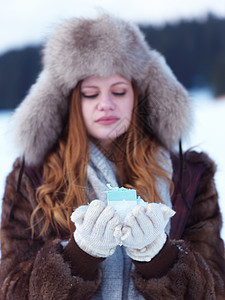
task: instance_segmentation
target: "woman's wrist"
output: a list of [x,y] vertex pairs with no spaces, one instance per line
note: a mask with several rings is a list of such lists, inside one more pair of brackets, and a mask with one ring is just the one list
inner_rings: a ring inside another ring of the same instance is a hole
[[72,235],[71,239],[68,243],[64,248],[63,251],[65,260],[69,262],[71,265],[71,271],[72,275],[81,277],[85,280],[95,280],[97,275],[97,271],[99,266],[102,261],[104,261],[104,258],[97,258],[90,255],[81,249],[77,244],[74,239],[73,235]]
[[126,250],[129,257],[130,256],[132,260],[143,262],[150,262],[160,251],[163,247],[166,242],[167,238],[167,236],[165,232],[164,232],[160,235],[150,244],[141,249],[129,248],[129,246]]
[[175,245],[171,244],[170,238],[168,236],[166,242],[163,247],[155,257],[149,262],[142,262],[133,260],[133,262],[135,266],[137,271],[140,273],[147,279],[155,277],[159,278],[166,274],[171,267],[172,267],[176,260],[177,259],[178,249]]

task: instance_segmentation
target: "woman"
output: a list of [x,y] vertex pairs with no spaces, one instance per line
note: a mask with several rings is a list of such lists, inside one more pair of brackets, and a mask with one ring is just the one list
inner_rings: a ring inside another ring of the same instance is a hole
[[[188,152],[183,156],[180,143],[180,157],[175,154],[175,149],[191,122],[189,98],[185,90],[176,79],[160,54],[149,48],[137,26],[106,15],[93,20],[71,19],[59,26],[44,49],[43,69],[36,83],[14,114],[13,122],[16,145],[20,150],[21,158],[17,159],[7,180],[3,204],[1,230],[1,299],[204,299],[225,299],[225,273],[224,244],[220,237],[221,218],[214,181],[215,164],[203,153]],[[107,184],[117,188],[123,186],[136,189],[137,193],[144,201],[127,211],[124,220],[106,201]]]

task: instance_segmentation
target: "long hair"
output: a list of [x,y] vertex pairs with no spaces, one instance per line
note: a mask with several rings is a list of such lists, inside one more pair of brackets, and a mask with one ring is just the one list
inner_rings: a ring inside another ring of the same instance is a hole
[[87,136],[81,112],[80,93],[80,82],[73,92],[70,100],[69,113],[69,119],[56,146],[47,157],[44,162],[43,169],[43,184],[36,190],[36,197],[38,201],[38,205],[33,212],[31,218],[31,225],[33,233],[34,231],[34,225],[40,222],[39,217],[40,213],[38,212],[42,211],[44,216],[44,225],[41,231],[40,235],[46,234],[51,224],[58,234],[60,229],[72,231],[74,227],[70,220],[70,216],[74,208],[79,206],[85,204],[86,168],[88,157],[88,147]]
[[149,111],[147,99],[138,97],[138,89],[136,83],[133,81],[134,99],[134,108],[130,126],[127,132],[112,142],[111,150],[110,153],[101,148],[104,154],[116,164],[117,178],[120,185],[122,185],[128,188],[132,188],[136,189],[138,195],[147,202],[163,203],[163,199],[161,199],[157,189],[157,186],[160,180],[166,180],[171,194],[173,193],[173,183],[169,176],[167,169],[168,169],[168,162],[161,152],[162,148],[149,127],[148,123],[146,119]]
[[[70,102],[68,122],[65,127],[57,145],[47,157],[44,162],[43,169],[43,184],[37,189],[36,194],[38,204],[31,216],[31,224],[33,235],[35,225],[41,221],[40,218],[41,215],[44,222],[40,234],[42,236],[46,234],[51,226],[59,235],[61,231],[70,232],[74,232],[74,226],[70,220],[70,216],[75,207],[86,204],[85,195],[85,188],[87,184],[86,168],[89,157],[87,132],[82,118],[80,96],[80,82],[73,91]],[[103,153],[116,164],[116,173],[119,184],[127,187],[136,189],[138,195],[147,202],[163,202],[158,193],[156,185],[159,178],[163,178],[172,184],[166,171],[162,166],[162,159],[158,154],[159,146],[152,134],[146,132],[146,124],[142,119],[143,114],[141,112],[146,105],[145,101],[138,100],[138,90],[135,82],[133,82],[134,96],[134,106],[131,123],[126,133],[116,139],[112,144],[112,151]]]

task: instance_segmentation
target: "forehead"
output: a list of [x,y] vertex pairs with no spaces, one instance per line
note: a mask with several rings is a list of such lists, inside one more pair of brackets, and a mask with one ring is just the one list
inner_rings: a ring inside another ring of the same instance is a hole
[[107,77],[93,76],[88,77],[83,80],[81,84],[81,87],[96,86],[107,85],[124,84],[131,85],[131,81],[124,77],[118,74],[114,74]]

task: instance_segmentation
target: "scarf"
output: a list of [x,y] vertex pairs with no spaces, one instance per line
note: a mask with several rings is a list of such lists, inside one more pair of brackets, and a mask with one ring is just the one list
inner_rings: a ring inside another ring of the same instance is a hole
[[[123,299],[142,300],[144,299],[135,287],[131,276],[134,266],[130,258],[126,253],[124,247],[117,246],[115,253],[104,260],[101,264],[102,274],[103,272],[102,284],[94,296],[92,296],[91,300],[109,299],[114,300]],[[112,187],[118,187],[118,185],[115,174],[115,165],[105,157],[102,153],[93,143],[89,142],[89,146],[90,160],[87,166],[87,174],[89,185],[87,196],[88,202],[90,202],[95,199],[98,199],[107,204],[107,193],[108,187],[105,185],[109,183]],[[169,191],[168,185],[158,183],[157,187],[159,193],[166,205],[171,206]],[[169,155],[165,150],[161,150],[160,153],[167,161],[166,168],[172,178],[172,166]],[[169,232],[169,226],[167,226],[166,231]],[[91,189],[93,193],[90,193]]]

